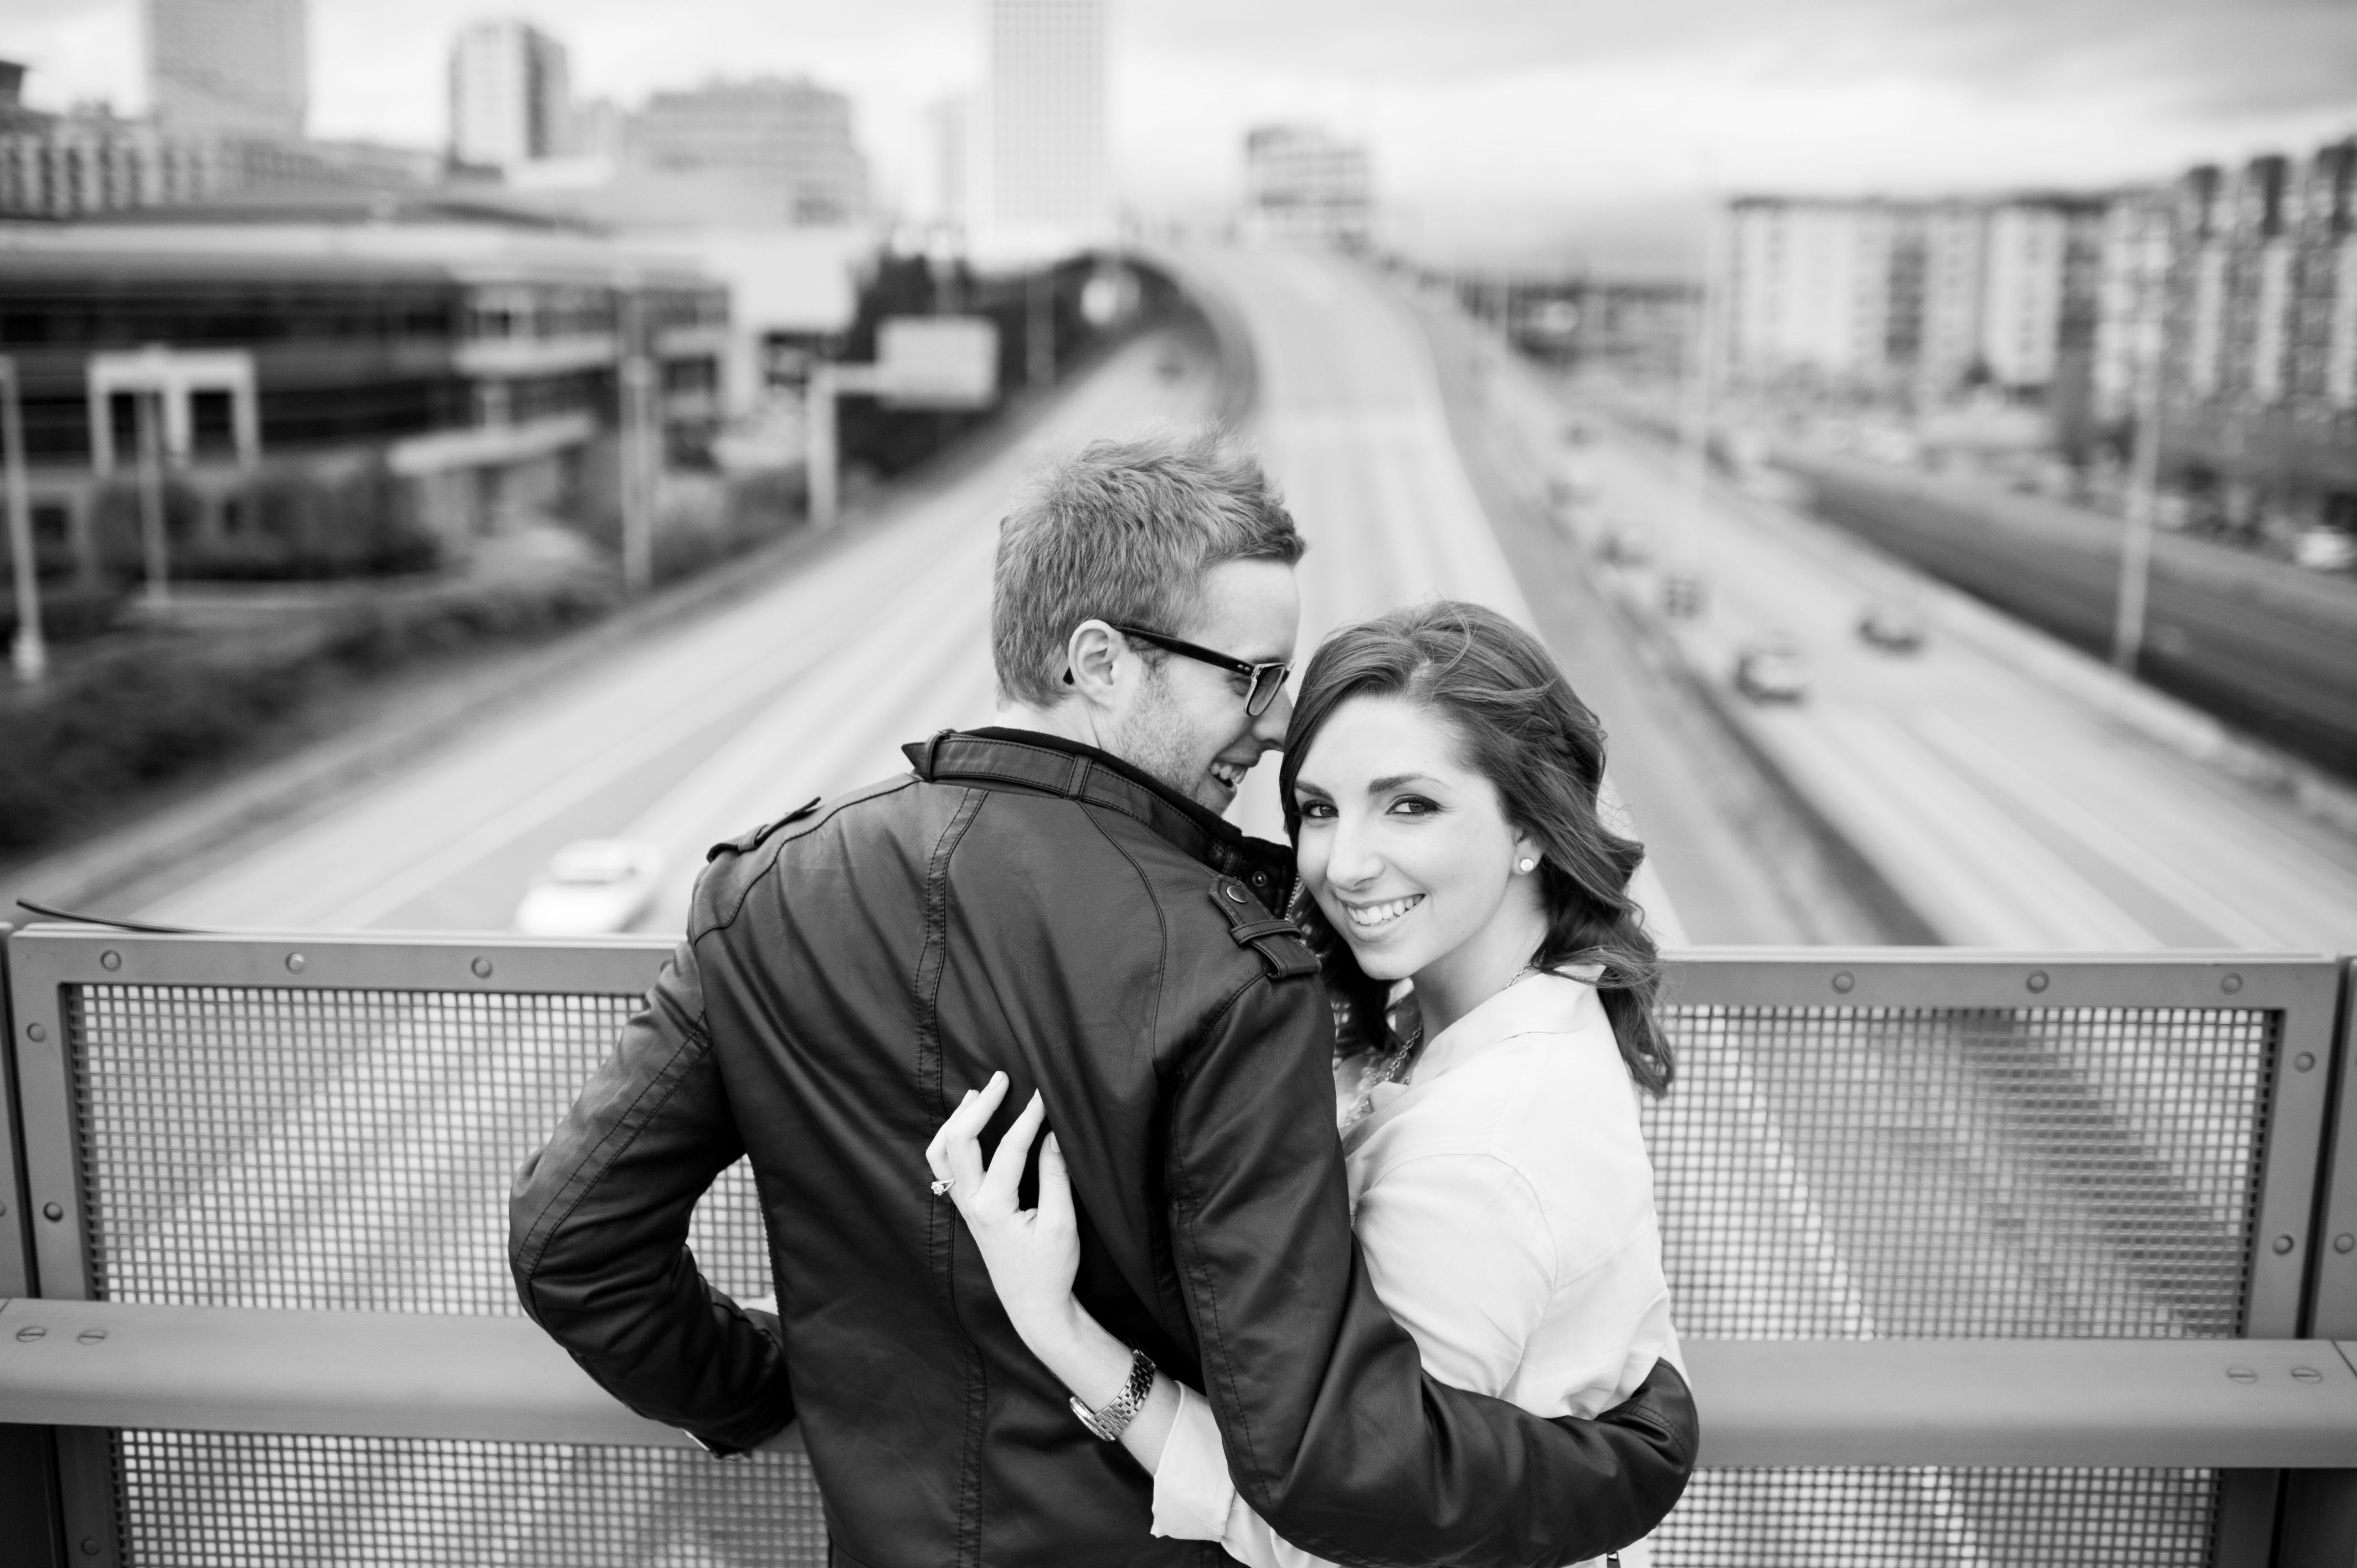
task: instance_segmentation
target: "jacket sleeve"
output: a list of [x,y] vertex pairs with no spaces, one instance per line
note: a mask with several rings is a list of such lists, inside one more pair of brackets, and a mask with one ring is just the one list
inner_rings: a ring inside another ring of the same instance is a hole
[[1424,1374],[1416,1346],[1378,1300],[1352,1235],[1328,1069],[1332,1024],[1321,990],[1305,980],[1260,979],[1240,993],[1181,1069],[1173,1090],[1168,1179],[1174,1248],[1201,1352],[1202,1374],[1241,1500],[1295,1545],[1341,1563],[1394,1568],[1446,1563],[1469,1568],[1529,1568],[1600,1556],[1648,1535],[1677,1499],[1691,1471],[1698,1429],[1682,1378],[1663,1365],[1629,1402],[1594,1419],[1541,1419],[1503,1402],[1451,1388]]
[[753,1446],[783,1429],[794,1413],[781,1342],[773,1316],[748,1313],[707,1283],[686,1246],[692,1209],[717,1176],[743,1152],[707,1032],[695,955],[683,942],[546,1146],[522,1165],[511,1192],[510,1259],[523,1308],[604,1388],[642,1416],[684,1429],[710,1448],[729,1453]]

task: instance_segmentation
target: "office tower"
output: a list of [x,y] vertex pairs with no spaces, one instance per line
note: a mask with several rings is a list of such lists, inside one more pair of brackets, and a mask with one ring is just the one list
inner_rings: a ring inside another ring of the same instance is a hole
[[463,28],[452,45],[449,70],[450,147],[457,162],[502,169],[569,153],[570,90],[568,56],[562,43],[521,20],[482,21]]
[[1106,151],[1104,7],[1102,0],[985,0],[986,82],[977,207],[987,223],[1084,244],[1111,228],[1112,206]]
[[1246,228],[1256,238],[1275,242],[1356,247],[1370,238],[1372,201],[1369,156],[1363,145],[1340,140],[1313,126],[1270,125],[1254,128],[1246,135]]
[[759,205],[744,216],[773,222],[820,224],[845,221],[866,211],[866,166],[854,141],[849,99],[804,79],[765,78],[740,81],[714,81],[697,90],[655,92],[632,123],[632,155],[657,169],[727,175],[743,184]]
[[969,95],[959,93],[942,97],[926,106],[927,179],[921,205],[926,218],[941,224],[961,224],[969,218],[972,167],[971,126],[973,103]]
[[292,139],[302,135],[307,106],[307,48],[306,0],[144,0],[145,30],[150,102],[156,121],[175,132]]

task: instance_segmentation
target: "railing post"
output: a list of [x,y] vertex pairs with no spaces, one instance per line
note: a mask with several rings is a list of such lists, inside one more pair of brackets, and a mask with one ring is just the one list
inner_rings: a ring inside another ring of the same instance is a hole
[[[59,983],[29,962],[20,943],[6,944],[8,1048],[6,1053],[10,1173],[16,1185],[11,1208],[22,1222],[5,1233],[21,1244],[12,1295],[80,1298],[92,1295],[84,1212],[81,1150],[74,1108],[71,1054]],[[92,1568],[115,1568],[124,1561],[115,1514],[118,1491],[113,1434],[100,1428],[0,1428],[32,1434],[22,1441],[23,1457],[41,1466],[52,1499],[58,1561]]]
[[[2302,1330],[2304,1337],[2357,1342],[2357,1086],[2351,1081],[2357,1077],[2357,961],[2343,961],[2332,1057],[2327,1141],[2322,1161]],[[2276,1568],[2346,1568],[2357,1560],[2357,1470],[2289,1472],[2284,1502]]]
[[[63,1568],[69,1560],[65,1549],[55,1446],[50,1428],[0,1424],[0,1568]],[[19,1298],[31,1294],[30,1251],[16,1066],[16,1016],[11,1005],[6,948],[13,926],[0,922],[0,1294]]]

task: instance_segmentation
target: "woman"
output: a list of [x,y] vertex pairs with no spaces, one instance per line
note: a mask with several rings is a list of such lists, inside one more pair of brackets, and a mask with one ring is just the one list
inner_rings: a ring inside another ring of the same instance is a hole
[[[1534,637],[1475,605],[1437,602],[1338,631],[1311,660],[1286,739],[1279,789],[1309,906],[1301,913],[1336,1001],[1338,1108],[1355,1227],[1373,1284],[1437,1379],[1549,1415],[1592,1416],[1628,1397],[1662,1356],[1679,1361],[1633,1086],[1658,1095],[1672,1079],[1670,1050],[1651,1012],[1659,983],[1654,949],[1627,887],[1643,851],[1598,820],[1602,731]],[[1029,1347],[1091,1412],[1110,1403],[1131,1374],[1132,1354],[1071,1296],[1078,1256],[1068,1178],[1052,1133],[1041,1148],[1039,1208],[1018,1210],[1015,1189],[1045,1112],[1035,1094],[985,1169],[977,1137],[1006,1090],[1000,1074],[951,1114],[928,1156],[974,1233],[1010,1318]],[[1318,1561],[1277,1537],[1238,1498],[1204,1398],[1160,1373],[1119,1438],[1155,1476],[1154,1533],[1211,1541],[1256,1568],[1303,1568]],[[1642,1543],[1619,1554],[1627,1568],[1648,1561]],[[1413,992],[1394,1009],[1387,995],[1404,979]]]

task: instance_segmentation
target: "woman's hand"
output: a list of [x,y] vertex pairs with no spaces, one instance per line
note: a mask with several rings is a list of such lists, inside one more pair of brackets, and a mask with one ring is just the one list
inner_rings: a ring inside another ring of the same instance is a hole
[[[1008,1079],[1001,1071],[980,1090],[969,1090],[927,1147],[927,1162],[974,1237],[1004,1309],[1026,1346],[1088,1408],[1100,1411],[1121,1392],[1132,1372],[1132,1351],[1100,1325],[1072,1296],[1079,1251],[1071,1182],[1055,1134],[1049,1132],[1040,1150],[1039,1207],[1027,1211],[1017,1207],[1019,1178],[1045,1118],[1044,1101],[1036,1090],[985,1168],[978,1135],[1006,1096]],[[1151,1471],[1155,1468],[1178,1409],[1177,1386],[1159,1373],[1146,1406],[1124,1434],[1123,1444]]]
[[[952,1183],[948,1194],[976,1241],[1005,1311],[1028,1345],[1056,1370],[1078,1339],[1073,1319],[1079,1311],[1071,1294],[1080,1256],[1070,1181],[1055,1135],[1049,1132],[1040,1151],[1039,1208],[1028,1210],[1017,1208],[1017,1186],[1028,1157],[1044,1121],[1044,1101],[1036,1091],[1004,1137],[985,1169],[978,1136],[1006,1095],[1008,1079],[996,1072],[981,1090],[969,1090],[928,1146],[927,1160],[937,1179]],[[1104,1396],[1109,1401],[1126,1374],[1126,1356]]]

